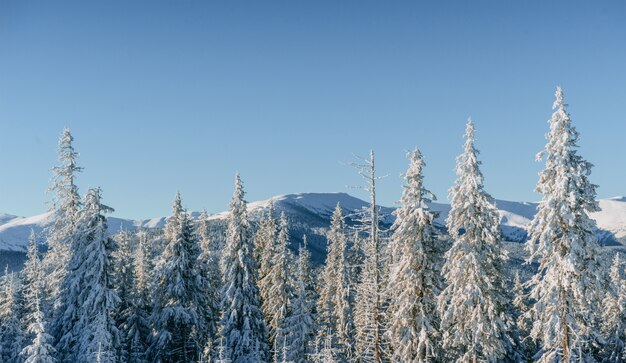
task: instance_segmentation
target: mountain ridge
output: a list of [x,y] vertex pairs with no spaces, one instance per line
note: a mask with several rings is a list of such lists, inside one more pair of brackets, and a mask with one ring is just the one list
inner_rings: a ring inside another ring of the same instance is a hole
[[[277,212],[284,211],[292,221],[297,221],[307,224],[309,228],[325,228],[338,201],[347,215],[351,215],[369,205],[366,201],[342,192],[335,193],[298,193],[275,196],[269,199],[249,203],[248,208],[252,218],[258,218],[262,211],[267,209],[273,200]],[[25,252],[31,229],[39,236],[39,242],[45,241],[45,229],[51,222],[51,213],[47,212],[34,216],[22,217],[0,212],[0,251]],[[598,227],[598,236],[601,242],[606,245],[626,244],[626,197],[619,196],[599,200],[600,212],[591,213],[591,217],[595,219]],[[523,242],[527,237],[526,228],[534,216],[538,203],[495,200],[499,212],[503,234],[508,241]],[[141,228],[159,228],[164,226],[168,217],[160,217],[137,220],[109,217],[109,232],[114,233],[121,229],[134,230]],[[445,226],[445,219],[450,209],[449,204],[434,202],[430,204],[432,210],[440,213],[435,222],[441,227]],[[392,213],[396,208],[380,206],[381,222],[390,226],[394,219]],[[209,215],[209,220],[224,220],[229,212],[224,211]],[[193,219],[199,216],[199,212],[191,212]]]

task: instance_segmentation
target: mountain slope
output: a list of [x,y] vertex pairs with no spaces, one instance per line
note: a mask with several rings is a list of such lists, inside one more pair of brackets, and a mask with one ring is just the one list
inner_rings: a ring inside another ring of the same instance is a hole
[[[269,205],[273,200],[277,212],[285,212],[293,227],[291,231],[294,248],[301,240],[302,234],[307,233],[312,249],[323,249],[325,241],[324,233],[330,222],[330,217],[337,203],[341,203],[350,222],[350,216],[368,205],[365,201],[344,193],[300,193],[273,197],[269,200],[252,202],[248,205],[251,217],[256,219]],[[21,252],[25,251],[31,228],[44,240],[45,229],[51,222],[50,212],[30,217],[20,217],[0,213],[0,251],[10,251]],[[598,223],[598,236],[604,245],[613,245],[626,242],[626,197],[617,197],[598,201],[602,210],[591,215]],[[515,242],[523,242],[527,237],[526,228],[534,216],[537,204],[497,200],[496,204],[501,218],[501,226],[506,239]],[[167,217],[139,220],[132,220],[109,217],[109,232],[114,233],[121,229],[132,230],[139,228],[161,228],[166,223]],[[435,222],[443,227],[450,207],[447,203],[432,203],[430,208],[440,213]],[[381,222],[389,227],[393,221],[393,208],[381,207]],[[222,212],[211,215],[210,219],[217,221],[224,220],[229,212]],[[198,213],[193,212],[192,216],[197,219]]]

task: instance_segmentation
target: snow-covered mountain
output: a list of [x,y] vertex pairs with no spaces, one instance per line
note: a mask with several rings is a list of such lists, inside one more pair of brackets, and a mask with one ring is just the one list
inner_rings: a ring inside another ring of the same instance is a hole
[[[324,230],[328,227],[331,215],[337,203],[340,203],[348,216],[368,205],[365,201],[344,193],[300,193],[274,197],[268,200],[252,202],[248,205],[251,215],[256,218],[269,206],[270,200],[274,201],[275,207],[278,212],[284,211],[294,226],[293,236],[296,244],[300,239],[302,233],[313,234],[312,248],[316,249],[316,237],[323,239]],[[0,251],[25,252],[29,234],[32,228],[43,240],[45,228],[51,223],[50,213],[46,213],[29,217],[22,217],[0,213]],[[621,197],[599,200],[601,211],[592,214],[598,225],[598,236],[604,245],[626,244],[626,197]],[[537,204],[531,203],[496,200],[501,219],[501,226],[506,239],[520,243],[526,239],[526,227],[534,216]],[[109,217],[109,229],[112,234],[122,229],[133,230],[140,228],[155,228],[164,226],[167,216],[142,220],[132,220]],[[432,203],[431,208],[441,213],[435,222],[443,226],[450,208],[449,204],[439,203]],[[393,222],[393,208],[381,207],[382,216],[381,221],[388,226]],[[210,215],[212,220],[218,221],[227,218],[227,211]],[[197,217],[198,213],[193,212],[192,216]]]

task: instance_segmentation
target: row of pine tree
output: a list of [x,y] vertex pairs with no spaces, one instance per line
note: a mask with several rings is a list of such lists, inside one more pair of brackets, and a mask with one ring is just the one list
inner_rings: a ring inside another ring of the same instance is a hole
[[434,197],[423,185],[424,160],[418,149],[410,153],[401,202],[390,231],[381,231],[376,199],[374,154],[356,164],[372,199],[355,223],[349,223],[339,204],[331,217],[325,265],[313,267],[305,240],[296,254],[289,249],[289,220],[270,206],[255,223],[248,215],[242,182],[237,174],[225,236],[211,224],[206,213],[193,220],[176,194],[171,217],[163,230],[123,231],[112,237],[108,234],[106,213],[113,210],[102,203],[100,189],[89,189],[81,199],[75,181],[79,168],[70,130],[64,130],[59,145],[59,165],[53,169],[53,223],[46,234],[47,252],[41,256],[34,232],[28,244],[27,262],[20,273],[6,273],[0,282],[0,361],[10,363],[93,362],[378,362],[626,362],[626,283],[618,253],[610,269],[601,265],[591,212],[597,210],[596,187],[588,180],[592,165],[577,154],[578,135],[567,113],[562,91],[558,88],[545,149],[539,156],[547,161],[536,189],[543,197],[529,231],[528,263],[537,263],[536,273],[527,282],[509,272],[494,201],[485,190],[471,120],[467,124],[463,152],[457,159],[457,179],[450,191],[451,209],[446,222],[447,234],[434,226],[436,215],[427,205]]

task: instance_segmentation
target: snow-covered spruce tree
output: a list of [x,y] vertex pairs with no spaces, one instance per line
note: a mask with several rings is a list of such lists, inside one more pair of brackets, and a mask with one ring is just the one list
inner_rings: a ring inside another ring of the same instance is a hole
[[147,362],[146,352],[148,345],[149,329],[150,331],[149,319],[150,313],[148,284],[149,276],[149,259],[145,244],[147,243],[146,234],[143,230],[137,233],[137,245],[132,253],[133,254],[130,274],[132,279],[130,285],[132,288],[128,296],[127,308],[123,315],[123,323],[120,327],[123,333],[125,350],[126,356],[121,360],[130,363],[142,363]]
[[278,230],[277,223],[274,217],[275,210],[273,201],[270,201],[270,205],[261,218],[259,222],[257,230],[254,236],[254,257],[258,267],[258,282],[259,292],[266,323],[269,326],[271,319],[268,302],[272,300],[271,291],[273,282],[269,275],[272,270],[272,259],[274,258],[277,241]]
[[0,295],[0,361],[8,363],[18,363],[22,362],[20,354],[24,341],[24,333],[20,323],[21,307],[18,301],[19,282],[14,273],[9,273],[7,268],[2,279],[2,295]]
[[151,271],[153,271],[153,257],[150,245],[151,242],[149,238],[148,233],[144,230],[140,230],[136,232],[137,244],[134,253],[133,261],[134,265],[134,286],[136,291],[142,293],[142,299],[149,303],[149,297],[150,295],[148,290],[150,286]]
[[116,244],[116,248],[113,254],[113,259],[115,286],[120,302],[115,315],[116,325],[120,330],[120,338],[122,343],[119,348],[118,356],[125,360],[128,356],[127,338],[125,334],[126,321],[129,316],[130,310],[131,294],[134,289],[133,282],[133,265],[131,244],[132,234],[125,230],[120,230],[114,237]]
[[206,314],[204,318],[206,322],[206,328],[202,335],[202,341],[204,341],[203,353],[203,359],[208,360],[217,353],[211,350],[218,337],[218,327],[220,315],[220,291],[222,284],[221,272],[219,268],[219,252],[216,239],[212,238],[209,229],[208,214],[204,210],[199,219],[197,226],[197,231],[200,241],[200,248],[201,252],[198,258],[198,266],[202,279],[206,281],[204,292],[207,306],[204,310]]
[[119,310],[123,311],[127,309],[130,298],[131,291],[134,289],[133,284],[133,251],[131,245],[133,236],[129,231],[121,230],[114,237],[116,244],[116,249],[113,254],[116,290],[121,301],[119,306]]
[[74,150],[73,143],[74,139],[69,129],[65,127],[59,140],[58,147],[58,158],[59,164],[52,169],[52,184],[48,190],[53,196],[51,205],[52,223],[47,232],[48,251],[43,260],[43,267],[47,277],[44,281],[45,294],[43,304],[44,313],[58,320],[57,310],[61,304],[60,293],[71,254],[69,238],[73,233],[81,211],[81,200],[75,181],[77,174],[84,169],[77,165],[78,152]]
[[253,255],[253,244],[250,234],[246,203],[244,199],[244,190],[239,174],[237,174],[234,194],[230,204],[226,245],[222,255],[224,270],[224,285],[222,289],[222,310],[221,331],[225,353],[225,358],[234,363],[268,362],[269,358],[267,335],[267,329],[262,311],[257,282],[257,267]]
[[[53,357],[57,354],[52,345],[52,336],[47,333],[47,325],[41,309],[41,304],[38,292],[35,292],[33,296],[29,297],[28,299],[32,308],[29,314],[29,324],[27,330],[33,334],[33,338],[29,340],[31,342],[21,351],[20,355],[24,363],[55,363],[57,360]],[[41,275],[37,275],[37,280],[41,280]]]
[[528,315],[529,307],[528,294],[520,276],[519,270],[515,272],[511,294],[512,304],[510,305],[512,310],[510,314],[513,319],[516,326],[516,330],[520,338],[519,347],[519,351],[522,352],[526,360],[530,359],[536,351],[536,347],[530,336],[530,328],[532,324]]
[[[35,314],[35,309],[41,310],[41,306],[34,306],[36,301],[40,305],[39,298],[43,293],[42,266],[37,245],[37,239],[34,230],[31,230],[27,250],[27,259],[21,272],[22,278],[22,290],[21,294],[24,302],[23,311],[23,316],[21,320],[23,330],[27,332],[27,338],[32,339],[34,332],[29,330],[28,327],[32,325]],[[38,296],[37,300],[34,296]]]
[[375,172],[374,152],[370,151],[370,157],[361,164],[356,164],[360,175],[367,179],[368,185],[364,189],[370,193],[370,204],[364,211],[362,223],[366,230],[367,236],[362,245],[364,259],[357,288],[356,304],[354,314],[354,321],[356,333],[356,354],[361,362],[371,362],[378,363],[383,361],[385,349],[384,337],[386,290],[384,278],[385,254],[385,247],[381,237],[379,222],[379,208],[376,204],[376,195],[375,184],[377,179]]
[[315,363],[334,363],[345,362],[339,356],[339,354],[333,344],[334,339],[334,335],[332,330],[328,330],[326,334],[323,335],[323,340],[316,345],[314,353],[310,354],[309,361]]
[[56,349],[62,362],[93,362],[98,351],[103,362],[117,362],[119,358],[117,354],[121,343],[118,329],[115,323],[114,315],[119,304],[119,298],[114,286],[112,254],[115,248],[115,241],[108,235],[106,213],[113,210],[101,203],[101,190],[97,188],[88,190],[84,200],[84,205],[74,231],[70,237],[73,252],[64,281],[59,312],[59,322],[56,327],[57,344]]
[[300,247],[297,262],[297,268],[294,285],[294,296],[289,302],[290,314],[286,319],[284,326],[286,342],[284,349],[286,353],[285,360],[297,363],[303,363],[307,361],[309,350],[309,344],[313,339],[316,327],[315,321],[313,313],[315,303],[310,289],[311,281],[310,268],[310,253],[307,248],[306,236],[303,236],[304,242]]
[[507,305],[507,300],[503,284],[505,252],[501,245],[498,214],[490,196],[484,189],[482,174],[479,169],[478,151],[474,146],[474,125],[470,119],[466,127],[464,151],[457,159],[457,179],[450,191],[451,208],[446,222],[448,230],[453,240],[453,245],[445,255],[445,263],[442,269],[447,285],[438,298],[438,308],[441,319],[442,347],[447,353],[447,359],[462,362],[500,362],[507,358],[513,360],[514,344],[509,332],[513,326]]
[[[285,336],[284,326],[288,313],[289,299],[293,296],[291,269],[291,263],[293,258],[288,246],[288,223],[284,212],[282,212],[279,219],[279,229],[278,236],[273,247],[271,248],[272,254],[269,261],[270,265],[266,275],[262,281],[263,285],[269,287],[268,295],[266,299],[262,301],[263,307],[270,333],[270,342],[272,346],[281,348],[281,342],[285,341],[284,334]],[[273,351],[276,357],[280,357],[280,351]]]
[[327,235],[328,245],[326,261],[319,278],[318,320],[319,330],[318,341],[323,341],[325,333],[332,330],[337,342],[332,342],[340,348],[343,358],[351,357],[353,342],[352,332],[354,328],[353,321],[352,306],[350,300],[350,274],[349,253],[347,242],[346,227],[342,209],[338,202],[331,218],[331,226]]
[[609,274],[610,279],[609,288],[605,295],[602,306],[603,318],[602,332],[607,344],[603,347],[603,355],[604,361],[611,362],[619,362],[626,361],[626,280],[622,279],[621,273],[622,265],[619,252],[614,258]]
[[153,333],[151,338],[150,355],[152,361],[163,362],[189,362],[199,360],[205,341],[204,333],[207,329],[205,318],[208,314],[207,291],[208,282],[203,275],[201,266],[197,263],[200,252],[199,242],[192,222],[187,212],[183,209],[180,194],[177,192],[173,204],[173,210],[165,228],[166,247],[155,269],[153,311],[150,319]]
[[596,254],[598,246],[594,232],[595,222],[588,216],[589,212],[597,211],[596,186],[588,180],[592,165],[577,154],[578,133],[573,126],[560,87],[556,90],[556,100],[553,106],[556,110],[549,121],[550,130],[546,137],[548,141],[545,148],[537,157],[546,159],[546,168],[541,172],[536,191],[544,195],[538,207],[538,211],[529,227],[530,235],[527,247],[530,252],[529,261],[539,260],[539,270],[532,279],[530,296],[535,302],[531,311],[534,324],[530,335],[539,342],[541,348],[536,358],[540,362],[593,361],[594,342],[598,335],[596,311],[600,297],[599,279],[600,275]]
[[434,195],[423,187],[423,171],[424,163],[421,153],[416,149],[408,155],[410,164],[405,176],[405,183],[400,206],[395,212],[396,220],[392,227],[393,233],[389,247],[391,262],[388,290],[390,305],[388,309],[389,319],[387,334],[392,350],[392,361],[405,362],[427,362],[434,361],[438,355],[438,334],[437,297],[443,286],[440,271],[443,249],[439,244],[433,224],[436,214],[430,211],[427,203],[434,199]]
[[277,234],[277,229],[276,222],[274,218],[275,210],[273,200],[270,200],[269,206],[262,216],[256,233],[254,237],[254,256],[258,266],[259,276],[259,287],[262,301],[269,297],[269,286],[263,286],[263,278],[267,275],[271,265],[272,250],[276,242]]

